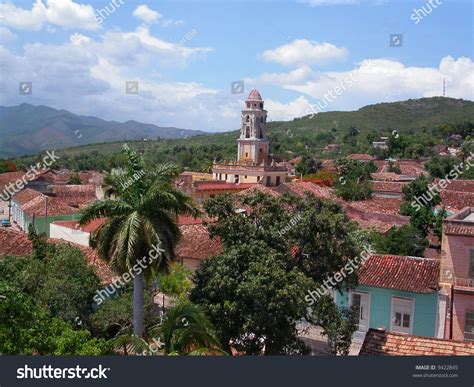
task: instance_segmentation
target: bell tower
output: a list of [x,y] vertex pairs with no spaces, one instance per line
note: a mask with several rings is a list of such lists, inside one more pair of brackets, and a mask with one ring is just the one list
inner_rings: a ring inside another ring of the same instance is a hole
[[255,88],[250,93],[245,102],[241,118],[242,120],[240,136],[238,140],[238,153],[237,158],[239,162],[259,164],[267,164],[269,142],[265,132],[267,112],[264,108],[264,103],[260,94]]

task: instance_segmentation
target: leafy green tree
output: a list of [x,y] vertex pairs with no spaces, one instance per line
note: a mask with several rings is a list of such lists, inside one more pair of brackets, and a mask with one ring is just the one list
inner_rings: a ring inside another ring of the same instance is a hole
[[191,270],[182,264],[176,263],[171,266],[169,273],[163,274],[160,278],[160,290],[166,295],[178,298],[183,298],[187,296],[191,289],[193,285],[191,278],[192,274]]
[[87,330],[73,330],[70,325],[58,318],[51,317],[47,310],[30,296],[4,281],[0,281],[0,354],[12,355],[103,355],[108,353],[106,342],[102,339],[93,339]]
[[426,168],[432,177],[445,179],[449,175],[450,171],[453,171],[456,165],[460,163],[460,161],[454,157],[448,156],[434,156],[432,159],[425,163]]
[[[101,304],[99,308],[90,315],[90,319],[92,324],[93,330],[97,335],[110,339],[120,334],[128,334],[132,331],[133,311],[133,290],[131,286],[127,286],[121,294],[116,297],[107,299]],[[149,291],[144,291],[144,326],[152,326],[158,323],[160,318],[156,312],[156,306],[153,300],[153,294]]]
[[[260,193],[252,196],[246,196],[237,203],[230,196],[221,196],[205,202],[205,208],[210,217],[216,218],[218,222],[207,225],[211,236],[220,238],[224,246],[224,253],[202,262],[194,277],[195,287],[191,292],[191,300],[204,308],[214,324],[223,347],[228,351],[230,345],[247,354],[301,354],[307,352],[307,348],[298,338],[297,321],[306,317],[308,302],[305,297],[307,292],[321,285],[329,276],[338,271],[360,252],[351,235],[357,227],[347,218],[341,207],[331,202],[321,200],[311,195],[302,198],[286,194],[279,199]],[[352,271],[343,282],[335,284],[335,289],[344,290],[357,284],[357,276]],[[242,206],[249,209],[246,215],[236,214],[235,209]],[[328,321],[319,316],[320,321]]]
[[377,239],[376,237],[375,249],[378,253],[385,254],[389,254],[405,256],[412,256],[423,257],[424,251],[429,245],[429,241],[422,235],[418,229],[411,225],[407,225],[400,227],[394,227],[389,230],[386,236],[380,235]]
[[330,353],[333,355],[348,355],[349,353],[353,333],[355,332],[357,328],[355,324],[355,315],[353,311],[349,309],[338,308],[334,303],[331,296],[324,295],[312,310],[308,318],[308,320],[317,325],[325,327],[324,334],[328,337],[328,341],[330,346]]
[[301,161],[296,165],[295,172],[299,175],[308,175],[313,174],[319,171],[322,167],[322,162],[311,157],[307,156],[303,156]]
[[48,245],[46,233],[42,233],[38,234],[32,223],[28,225],[28,238],[32,243],[33,254],[34,258],[38,260],[42,260],[46,258],[49,249],[55,248],[49,244]]
[[376,168],[373,162],[366,163],[355,160],[350,160],[346,158],[336,160],[335,165],[340,177],[336,182],[335,187],[337,195],[345,200],[353,201],[354,200],[366,200],[372,196],[372,190],[370,181],[371,179],[371,173],[375,172]]
[[0,278],[32,297],[54,317],[58,317],[74,325],[78,321],[82,321],[84,325],[90,327],[89,316],[92,311],[91,306],[95,292],[100,286],[100,281],[94,270],[87,262],[80,250],[67,244],[59,244],[51,247],[47,242],[45,246],[41,244],[41,250],[47,251],[47,255],[43,256],[39,261],[37,257],[38,252],[34,251],[31,256],[27,256],[20,259],[16,257],[6,257],[0,261]]
[[[197,215],[198,211],[190,198],[173,186],[171,179],[177,175],[177,169],[169,165],[158,166],[152,171],[145,172],[142,158],[134,151],[127,147],[125,150],[128,162],[127,169],[114,169],[107,177],[107,198],[94,202],[81,212],[80,224],[84,225],[95,219],[106,218],[106,222],[91,235],[91,246],[97,249],[100,257],[107,261],[120,274],[133,274],[134,282],[134,335],[141,336],[143,332],[143,296],[144,280],[149,282],[161,272],[167,271],[169,263],[175,256],[174,252],[179,236],[179,229],[175,222],[178,215]],[[144,256],[147,261],[144,268],[137,264]]]
[[[429,179],[423,175],[418,177],[411,183],[403,187],[403,200],[400,209],[400,214],[410,217],[411,224],[420,232],[423,237],[427,237],[433,230],[436,235],[440,236],[440,222],[443,222],[435,214],[435,207],[442,201],[438,191],[431,188]],[[444,217],[447,215],[444,209],[439,216]]]

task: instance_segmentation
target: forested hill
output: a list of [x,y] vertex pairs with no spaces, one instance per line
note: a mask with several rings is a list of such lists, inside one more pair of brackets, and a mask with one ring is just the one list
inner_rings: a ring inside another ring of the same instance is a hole
[[[452,134],[469,135],[474,121],[474,102],[466,100],[438,97],[433,97],[370,105],[355,111],[345,112],[339,111],[320,113],[313,116],[307,116],[286,122],[281,121],[268,123],[267,132],[271,140],[270,152],[282,158],[287,159],[304,154],[309,154],[319,158],[329,158],[350,153],[370,152],[372,148],[371,144],[382,136],[389,136],[396,131],[404,141],[405,157],[423,157],[428,155],[431,147],[438,144],[448,144]],[[235,159],[237,131],[222,133],[208,134],[178,139],[164,139],[157,141],[143,141],[129,142],[129,146],[136,146],[144,152],[146,160],[151,163],[166,161],[173,161],[185,168],[202,171],[208,170],[213,159]],[[61,166],[74,169],[107,169],[121,162],[120,150],[123,142],[88,145],[68,149],[62,152]],[[338,144],[342,147],[336,155],[324,149],[328,144]],[[23,164],[32,161],[33,157],[16,160]]]

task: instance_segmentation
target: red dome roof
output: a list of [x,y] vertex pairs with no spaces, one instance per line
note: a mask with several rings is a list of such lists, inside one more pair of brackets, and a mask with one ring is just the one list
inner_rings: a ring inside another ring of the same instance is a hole
[[250,93],[247,99],[249,101],[262,101],[262,98],[258,90],[254,89],[253,89]]

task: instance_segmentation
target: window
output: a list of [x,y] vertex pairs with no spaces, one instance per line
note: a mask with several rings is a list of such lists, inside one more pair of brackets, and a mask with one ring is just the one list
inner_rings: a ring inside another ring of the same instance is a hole
[[474,250],[470,250],[470,257],[469,272],[468,277],[470,278],[474,278]]
[[234,183],[237,183],[235,184],[239,183],[239,175],[235,175],[234,178]]
[[248,156],[248,152],[246,152],[245,155],[246,159]]
[[260,108],[264,109],[263,108],[263,103],[260,103]]
[[464,338],[465,340],[474,341],[474,311],[470,311],[466,310],[465,320],[464,333]]
[[280,185],[280,176],[277,176],[276,179],[276,184],[277,186]]
[[248,114],[246,117],[246,122],[249,122],[250,120],[250,118]]
[[407,299],[403,298],[393,297],[392,300],[392,328],[391,330],[395,332],[411,334],[413,330],[413,323],[414,303],[414,299]]
[[271,178],[272,177],[268,176],[266,178],[266,185],[269,186],[270,186],[271,182]]
[[250,108],[250,103],[247,103],[247,108]]
[[248,138],[250,138],[250,128],[248,127],[246,127],[246,133],[245,137]]

